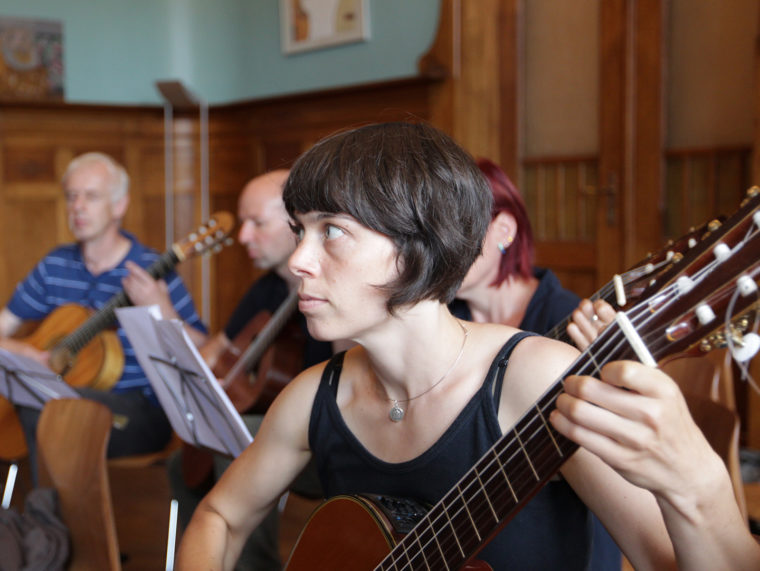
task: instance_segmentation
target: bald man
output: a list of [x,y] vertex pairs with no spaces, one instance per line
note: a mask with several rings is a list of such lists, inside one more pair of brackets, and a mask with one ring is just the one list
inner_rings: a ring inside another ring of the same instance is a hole
[[[289,292],[298,286],[298,279],[287,269],[287,261],[296,244],[282,199],[282,190],[288,175],[288,170],[275,170],[256,177],[245,185],[238,200],[238,215],[240,226],[238,240],[246,249],[253,264],[266,272],[253,283],[236,308],[224,329],[212,337],[200,350],[210,367],[214,366],[219,358],[251,320],[261,313],[273,314],[286,298]],[[253,533],[244,549],[236,569],[279,570],[282,566],[279,558],[278,535],[279,519],[276,508]],[[187,487],[182,476],[182,460],[178,453],[169,460],[169,477],[174,496],[179,499],[179,515],[183,526],[188,523],[197,504],[208,489],[208,485],[192,490]],[[330,343],[317,341],[309,336],[304,317],[298,311],[293,318],[300,325],[304,339],[301,369],[331,358],[333,350]],[[320,493],[316,470],[308,468],[293,489],[309,497]],[[243,417],[252,434],[256,433],[263,417],[258,414],[244,414]],[[215,478],[219,477],[230,461],[219,456],[215,458]]]

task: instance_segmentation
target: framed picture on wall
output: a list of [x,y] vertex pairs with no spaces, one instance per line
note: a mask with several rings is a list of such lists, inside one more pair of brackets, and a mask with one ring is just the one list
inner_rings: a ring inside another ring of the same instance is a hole
[[64,95],[63,59],[63,33],[62,22],[56,21],[0,17],[0,99],[24,99],[61,100]]
[[290,54],[318,49],[339,44],[363,41],[369,39],[369,17],[368,0],[279,0],[281,28],[281,39],[282,49],[285,54]]

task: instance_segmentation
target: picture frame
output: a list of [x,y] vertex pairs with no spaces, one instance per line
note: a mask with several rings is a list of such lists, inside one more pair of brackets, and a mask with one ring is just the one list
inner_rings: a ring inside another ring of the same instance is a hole
[[0,17],[0,100],[62,100],[64,96],[63,44],[63,25],[61,21]]
[[283,53],[287,55],[320,49],[340,44],[364,41],[369,40],[369,13],[368,0],[279,0],[281,32],[281,45]]

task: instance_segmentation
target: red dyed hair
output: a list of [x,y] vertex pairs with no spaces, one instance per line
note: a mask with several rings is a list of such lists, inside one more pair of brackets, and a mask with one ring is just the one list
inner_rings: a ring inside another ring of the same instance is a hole
[[492,286],[498,286],[510,276],[527,279],[533,275],[534,248],[532,230],[525,205],[519,191],[503,170],[489,159],[482,158],[476,161],[478,166],[487,179],[493,195],[492,221],[501,211],[510,214],[515,220],[517,228],[512,244],[507,245],[506,253],[502,256],[497,277]]

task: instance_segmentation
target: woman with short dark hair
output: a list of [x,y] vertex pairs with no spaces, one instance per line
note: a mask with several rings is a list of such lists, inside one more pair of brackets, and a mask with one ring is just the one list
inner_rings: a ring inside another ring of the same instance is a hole
[[[314,457],[326,495],[371,493],[412,499],[432,505],[456,487],[460,479],[520,419],[578,355],[571,346],[502,325],[463,322],[452,315],[447,306],[479,252],[491,215],[491,193],[474,160],[445,134],[425,124],[397,123],[368,126],[330,136],[309,150],[294,164],[283,195],[299,243],[288,264],[299,279],[299,309],[306,317],[310,333],[317,339],[351,339],[356,346],[302,373],[287,386],[271,406],[253,444],[242,453],[200,505],[183,539],[179,560],[180,568],[231,568],[246,537],[310,459]],[[477,555],[495,568],[585,569],[591,554],[588,505],[608,527],[637,569],[673,567],[673,552],[653,496],[631,484],[582,448],[563,464],[560,478],[552,479]],[[456,568],[472,554],[452,538],[425,541],[436,548],[436,559],[391,568]],[[315,557],[338,557],[329,563],[310,559],[313,568],[373,568],[377,561],[363,563],[323,543]],[[521,474],[497,470],[497,494],[506,495],[534,485],[536,467]],[[452,519],[467,524],[467,503],[455,513],[446,511],[433,534],[454,527]],[[469,542],[481,530],[469,529]]]

